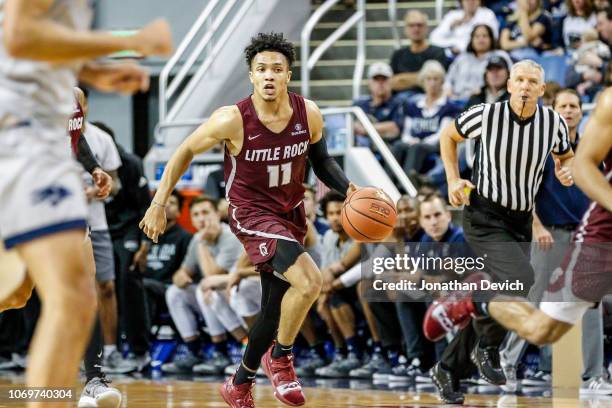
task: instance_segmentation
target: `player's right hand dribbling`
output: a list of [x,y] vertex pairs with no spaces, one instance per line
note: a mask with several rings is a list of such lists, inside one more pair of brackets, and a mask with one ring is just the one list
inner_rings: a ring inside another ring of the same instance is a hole
[[156,243],[158,242],[159,235],[165,231],[166,225],[166,217],[165,208],[161,206],[157,205],[153,203],[148,209],[144,217],[139,224],[139,226],[147,236],[149,238]]
[[476,187],[468,180],[462,179],[456,179],[448,183],[448,190],[449,200],[450,204],[454,207],[459,207],[462,205],[470,205],[469,196],[469,192]]

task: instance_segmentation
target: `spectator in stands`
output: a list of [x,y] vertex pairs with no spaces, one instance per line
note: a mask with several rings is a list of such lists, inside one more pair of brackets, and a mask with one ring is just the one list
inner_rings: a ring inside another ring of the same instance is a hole
[[605,10],[610,5],[610,1],[608,0],[594,0],[593,3],[595,10],[598,11]]
[[597,93],[605,86],[605,78],[606,72],[610,58],[610,49],[607,44],[599,41],[596,30],[588,29],[582,35],[582,39],[580,47],[573,53],[571,67],[566,74],[566,85],[577,90],[582,99],[588,101],[592,101]]
[[307,184],[304,184],[305,189],[304,200],[304,205],[305,213],[307,218],[314,226],[318,235],[323,236],[328,229],[329,231],[329,226],[327,222],[324,218],[318,216],[317,212],[318,204],[316,200],[316,193],[315,188]]
[[[150,360],[149,351],[149,340],[146,313],[146,300],[142,274],[134,267],[134,257],[139,248],[146,254],[147,249],[138,225],[150,203],[148,181],[145,177],[141,160],[138,156],[128,152],[116,142],[113,130],[98,121],[92,123],[110,135],[118,151],[122,164],[117,173],[121,187],[115,196],[110,196],[105,202],[105,210],[114,253],[118,300],[118,312],[120,332],[125,334],[135,362],[141,370]],[[146,261],[144,255],[142,259]]]
[[607,43],[610,48],[612,45],[612,6],[608,6],[608,7],[597,12],[597,23],[596,27],[598,32],[601,39]]
[[494,13],[490,10],[484,7],[480,7],[480,0],[461,0],[461,8],[447,12],[438,26],[431,34],[430,39],[431,43],[437,46],[449,49],[454,56],[466,50],[471,40],[471,34],[475,26],[484,24],[488,25],[496,38],[499,30],[499,24]]
[[563,22],[563,39],[566,50],[572,52],[580,46],[581,38],[583,32],[596,26],[596,15],[594,11],[592,0],[566,0],[568,13]]
[[485,85],[481,88],[480,92],[471,96],[466,107],[468,108],[475,105],[483,103],[493,103],[508,100],[510,95],[507,90],[507,82],[509,78],[509,68],[506,59],[495,55],[489,58],[484,75]]
[[158,318],[159,314],[167,309],[165,298],[165,293],[172,283],[174,273],[179,270],[187,253],[187,249],[192,238],[190,234],[177,224],[177,220],[183,199],[177,191],[173,191],[165,208],[167,223],[164,233],[160,235],[157,243],[149,242],[146,255],[146,269],[142,270],[144,276],[143,281],[147,297],[149,332],[154,320]]
[[561,90],[562,88],[558,82],[554,81],[550,81],[546,82],[546,89],[544,94],[542,97],[542,102],[543,106],[552,106],[555,97],[557,92]]
[[[361,108],[370,118],[374,123],[374,127],[385,141],[390,144],[399,139],[402,128],[403,112],[403,106],[401,98],[392,94],[391,83],[391,79],[393,72],[390,66],[384,62],[376,62],[369,67],[368,72],[368,84],[370,95],[361,97],[354,101],[353,105]],[[370,140],[367,136],[367,132],[359,122],[355,122],[353,126],[358,145],[366,146],[370,146]]]
[[[328,377],[346,377],[350,371],[361,366],[355,328],[355,315],[352,305],[357,302],[357,296],[354,288],[331,292],[331,285],[335,276],[345,271],[359,261],[360,255],[359,246],[345,232],[340,221],[341,210],[345,197],[331,189],[320,201],[330,226],[323,238],[322,274],[324,291],[317,302],[317,310],[332,333],[336,347],[336,356],[330,365],[319,368],[315,371],[317,376]],[[345,257],[350,253],[355,254],[348,264]]]
[[[213,343],[214,351],[211,359],[206,363],[213,368],[214,373],[220,373],[230,362],[227,356],[226,331],[228,331],[239,341],[246,337],[244,323],[232,310],[223,296],[211,296],[208,303],[203,300],[199,292],[207,286],[205,281],[199,281],[203,276],[207,279],[226,275],[236,262],[241,252],[241,244],[225,224],[221,224],[217,210],[217,201],[207,196],[195,197],[190,206],[190,212],[192,223],[197,230],[189,245],[186,255],[181,266],[172,277],[173,284],[167,290],[165,296],[171,316],[188,350],[184,355],[177,356],[173,363],[165,364],[161,369],[168,373],[187,372],[202,373],[199,366],[202,346],[199,334],[198,320],[203,316]],[[206,370],[205,374],[212,374]],[[259,286],[258,282],[254,285]]]
[[410,41],[410,45],[399,49],[394,52],[391,58],[391,66],[394,74],[391,81],[393,91],[398,92],[406,91],[408,93],[421,92],[418,82],[418,72],[426,61],[431,60],[435,60],[439,62],[447,69],[450,63],[445,54],[444,49],[430,44],[427,38],[428,30],[428,16],[423,12],[416,10],[409,10],[404,17],[405,31],[406,36]]
[[425,90],[425,94],[416,96],[407,102],[404,109],[406,117],[401,142],[392,147],[392,152],[407,174],[411,177],[414,172],[419,173],[426,170],[426,162],[429,157],[433,163],[436,159],[429,156],[439,153],[439,131],[459,113],[459,107],[449,101],[444,92],[443,88],[445,73],[443,66],[439,62],[431,60],[426,62],[419,73],[419,82]]
[[502,29],[500,39],[500,45],[502,49],[508,52],[514,60],[518,60],[536,57],[544,51],[551,49],[552,45],[551,28],[551,20],[542,10],[541,0],[518,0],[516,12],[508,18],[506,26]]
[[499,50],[498,45],[491,28],[485,24],[475,25],[472,31],[469,44],[465,52],[463,52],[454,60],[449,69],[445,84],[448,93],[451,98],[466,102],[472,94],[476,93],[484,85],[484,74],[489,56],[496,55],[507,59],[508,65],[512,64],[509,56],[505,51]]
[[[422,367],[427,361],[423,358],[425,354],[423,347],[422,320],[426,310],[426,305],[402,293],[390,291],[386,292],[387,298],[369,304],[380,332],[381,342],[388,365],[381,364],[372,377],[378,381],[402,381],[415,380],[417,376],[423,375],[426,369],[433,365],[433,357],[429,366]],[[385,257],[405,254],[410,255],[413,248],[409,243],[419,242],[424,234],[418,222],[418,217],[416,209],[417,199],[404,195],[396,202],[397,214],[396,226],[385,246],[377,245],[372,252],[372,257]],[[403,339],[406,361],[397,357]]]

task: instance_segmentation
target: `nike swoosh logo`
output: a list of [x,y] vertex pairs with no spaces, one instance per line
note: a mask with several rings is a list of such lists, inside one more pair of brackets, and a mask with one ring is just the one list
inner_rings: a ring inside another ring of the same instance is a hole
[[260,136],[262,135],[260,134],[258,134],[254,136],[248,136],[248,140],[253,140],[259,137]]
[[97,358],[101,358],[103,353],[103,351],[101,351],[97,356]]

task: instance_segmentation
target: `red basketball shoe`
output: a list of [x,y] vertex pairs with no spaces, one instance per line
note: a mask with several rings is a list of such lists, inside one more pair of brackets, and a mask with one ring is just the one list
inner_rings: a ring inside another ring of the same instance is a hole
[[302,406],[305,402],[305,397],[302,391],[301,385],[294,370],[292,354],[275,359],[272,358],[272,350],[274,346],[273,344],[264,355],[261,360],[263,369],[265,373],[275,390],[274,394],[277,399],[283,403],[290,406]]
[[220,386],[219,391],[225,402],[232,408],[255,408],[253,397],[251,391],[254,382],[249,382],[238,385],[234,384],[235,374],[229,378]]
[[426,338],[434,342],[440,340],[455,327],[465,328],[476,311],[473,304],[471,296],[467,296],[459,299],[451,296],[434,302],[427,310],[423,323],[423,332]]

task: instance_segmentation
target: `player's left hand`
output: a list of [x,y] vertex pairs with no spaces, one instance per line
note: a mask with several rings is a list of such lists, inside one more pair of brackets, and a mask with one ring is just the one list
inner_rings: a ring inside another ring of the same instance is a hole
[[574,183],[570,168],[561,165],[560,159],[556,158],[554,159],[555,165],[555,174],[557,178],[561,184],[567,187],[572,186]]
[[156,243],[158,242],[159,235],[165,231],[167,222],[165,208],[159,205],[152,203],[146,212],[145,215],[139,224],[139,226],[147,236],[149,238]]
[[103,200],[107,198],[111,192],[113,181],[111,176],[105,172],[100,168],[93,169],[92,176],[95,184],[98,190],[95,196],[96,199]]

